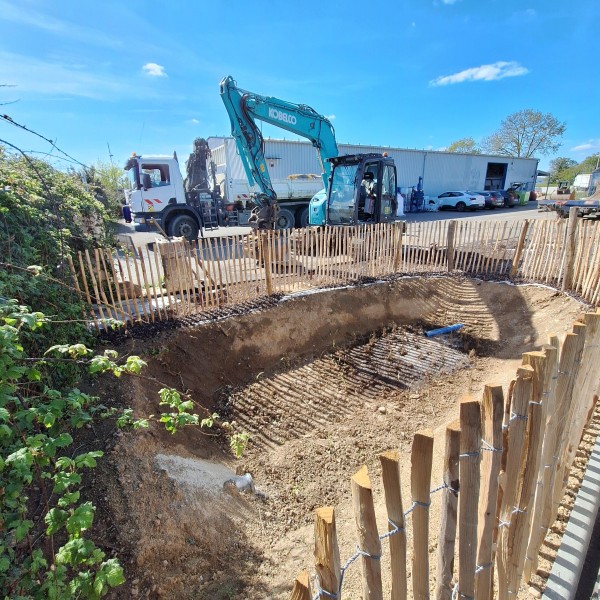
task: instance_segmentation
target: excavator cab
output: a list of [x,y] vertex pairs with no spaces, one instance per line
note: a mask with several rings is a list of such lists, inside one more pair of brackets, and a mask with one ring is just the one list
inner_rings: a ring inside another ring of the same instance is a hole
[[397,201],[396,197],[397,181],[396,167],[392,158],[378,154],[360,154],[336,157],[329,159],[332,169],[329,185],[326,210],[326,224],[331,225],[352,225],[370,223],[393,222],[396,217]]

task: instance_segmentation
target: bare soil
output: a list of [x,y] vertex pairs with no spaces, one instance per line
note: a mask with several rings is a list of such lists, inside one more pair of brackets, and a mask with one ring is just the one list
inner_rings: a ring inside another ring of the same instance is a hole
[[[122,351],[142,353],[149,362],[148,373],[162,382],[192,393],[199,404],[217,411],[253,436],[242,460],[233,459],[222,436],[190,428],[172,437],[155,426],[146,432],[114,433],[106,446],[114,446],[97,477],[106,540],[124,556],[128,583],[114,597],[199,599],[244,598],[249,600],[289,598],[292,580],[301,569],[312,570],[313,509],[326,505],[335,506],[342,563],[354,553],[356,547],[349,478],[365,463],[371,475],[380,532],[387,528],[377,454],[395,448],[401,452],[405,508],[410,504],[410,448],[414,432],[428,427],[435,435],[432,489],[442,482],[441,463],[445,425],[458,417],[458,400],[467,393],[480,398],[485,384],[509,385],[524,352],[541,347],[551,333],[563,334],[585,308],[582,304],[551,289],[538,286],[517,286],[455,278],[409,278],[398,281],[304,295],[239,315],[125,341]],[[262,496],[222,492],[176,478],[156,455],[217,463],[240,473],[250,472]],[[156,382],[139,380],[114,392],[140,415],[157,412]],[[360,598],[360,567],[358,562],[349,567],[344,582],[344,597]],[[444,339],[423,337],[423,329],[464,322],[463,330]],[[430,551],[437,549],[436,496],[431,510]],[[389,572],[385,543],[382,570]]]

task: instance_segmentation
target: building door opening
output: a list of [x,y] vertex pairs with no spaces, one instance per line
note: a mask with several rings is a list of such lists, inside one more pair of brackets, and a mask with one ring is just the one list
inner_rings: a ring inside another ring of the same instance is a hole
[[484,190],[500,190],[504,189],[508,163],[495,163],[489,162],[487,168]]

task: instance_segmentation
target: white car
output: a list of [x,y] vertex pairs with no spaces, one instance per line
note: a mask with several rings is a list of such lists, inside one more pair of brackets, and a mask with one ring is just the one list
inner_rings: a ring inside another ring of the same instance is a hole
[[439,210],[443,210],[449,208],[453,208],[460,212],[467,210],[465,209],[476,210],[479,208],[483,209],[485,206],[485,198],[478,194],[462,191],[449,191],[443,193],[438,196],[437,201]]

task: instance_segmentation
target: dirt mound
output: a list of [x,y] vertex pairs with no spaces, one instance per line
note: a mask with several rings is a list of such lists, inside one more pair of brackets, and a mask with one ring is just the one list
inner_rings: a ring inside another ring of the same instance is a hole
[[[148,358],[148,373],[178,389],[189,391],[204,405],[224,410],[253,436],[243,460],[235,461],[224,449],[221,441],[192,428],[173,436],[154,428],[144,433],[122,435],[110,459],[114,478],[108,484],[107,501],[130,560],[126,570],[130,582],[121,597],[172,598],[288,598],[292,579],[300,569],[312,568],[312,511],[323,504],[336,506],[342,561],[354,552],[354,526],[350,500],[349,478],[363,463],[378,474],[377,453],[395,448],[407,459],[414,432],[427,426],[439,431],[457,415],[457,399],[465,393],[480,395],[485,383],[509,384],[523,353],[542,345],[550,332],[563,333],[583,308],[579,303],[545,287],[520,287],[455,278],[407,278],[394,282],[327,291],[283,300],[266,309],[185,328],[148,340],[129,340],[130,349]],[[159,455],[208,459],[232,470],[249,471],[265,496],[215,494],[171,478],[155,459]],[[442,326],[458,322],[466,324],[452,347],[420,336],[422,326]],[[137,382],[130,399],[139,415],[156,411],[155,384]],[[361,569],[347,573],[344,590],[351,598]],[[441,483],[441,466],[435,461],[432,483]],[[377,506],[380,528],[386,527],[383,506]],[[373,477],[374,493],[381,500],[378,477]],[[431,540],[437,540],[437,523],[432,519]],[[403,480],[409,483],[408,461],[404,460]],[[436,438],[435,457],[443,454]]]

